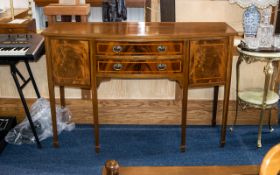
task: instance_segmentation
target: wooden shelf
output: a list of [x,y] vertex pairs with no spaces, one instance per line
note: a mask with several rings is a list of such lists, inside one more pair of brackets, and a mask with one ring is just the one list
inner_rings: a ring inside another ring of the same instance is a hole
[[[136,8],[144,7],[145,3],[146,0],[126,0],[126,3],[127,7],[138,7]],[[40,7],[45,6],[51,3],[58,3],[58,0],[34,0],[35,4]],[[100,7],[102,4],[103,0],[86,0],[86,3],[88,3],[92,6],[96,7]]]
[[[24,8],[18,8],[14,9],[14,14],[15,18],[26,18],[28,15],[28,9]],[[0,22],[5,22],[9,20],[11,20],[11,16],[10,9],[6,9],[6,11],[5,12],[0,14]]]

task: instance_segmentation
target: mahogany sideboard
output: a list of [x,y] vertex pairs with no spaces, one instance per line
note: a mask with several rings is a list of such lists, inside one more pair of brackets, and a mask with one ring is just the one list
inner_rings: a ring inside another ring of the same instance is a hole
[[[238,33],[226,23],[217,22],[165,23],[147,23],[141,22],[139,23],[58,23],[51,26],[42,32],[45,37],[49,91],[51,107],[53,128],[53,140],[54,146],[58,146],[58,140],[55,109],[55,97],[54,86],[66,86],[87,88],[92,90],[92,101],[95,142],[95,148],[98,153],[100,147],[99,142],[98,108],[97,93],[97,88],[102,80],[113,78],[140,79],[167,79],[175,81],[179,84],[183,92],[181,118],[181,151],[185,151],[186,143],[186,130],[188,87],[213,87],[223,85],[225,88],[224,95],[220,145],[224,146],[225,142],[231,75],[233,43],[234,37]],[[61,92],[61,104],[65,105],[64,92]]]

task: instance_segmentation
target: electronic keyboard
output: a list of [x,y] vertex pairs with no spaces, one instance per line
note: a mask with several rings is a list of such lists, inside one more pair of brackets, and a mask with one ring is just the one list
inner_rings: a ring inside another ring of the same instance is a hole
[[38,60],[44,53],[44,37],[38,34],[0,34],[0,61],[3,60],[21,61],[25,60],[34,61]]

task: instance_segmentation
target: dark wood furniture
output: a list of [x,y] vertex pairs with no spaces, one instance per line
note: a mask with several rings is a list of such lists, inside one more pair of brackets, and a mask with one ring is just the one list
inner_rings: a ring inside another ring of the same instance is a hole
[[[74,5],[67,5],[55,4],[51,4],[45,7],[44,8],[44,14],[47,16],[48,20],[48,25],[52,25],[53,23],[57,22],[57,16],[69,16],[71,17],[72,15],[79,16],[79,21],[82,22],[87,22],[88,20],[88,16],[90,13],[90,6],[89,4],[85,4],[81,5],[80,4]],[[72,21],[70,17],[70,22]],[[63,20],[62,22],[64,22]]]
[[54,86],[67,86],[89,88],[92,90],[92,98],[96,151],[100,149],[99,142],[97,88],[101,81],[105,79],[115,78],[148,79],[163,78],[173,80],[178,82],[183,92],[182,102],[181,143],[181,151],[185,151],[186,137],[187,105],[188,93],[188,87],[213,87],[219,85],[225,85],[223,108],[223,114],[220,145],[224,147],[226,133],[228,108],[231,74],[233,39],[237,32],[225,23],[62,23],[58,23],[49,27],[42,33],[45,37],[46,41],[46,50],[49,90],[52,113],[52,117],[54,137],[53,136],[54,146],[58,146],[58,139],[56,127],[55,100]]
[[[126,3],[128,7],[144,7],[145,1],[146,0],[126,0]],[[57,3],[60,1],[58,0],[34,0],[35,4],[38,6],[44,6],[48,5],[52,3]],[[92,6],[101,6],[103,1],[104,0],[86,0],[86,3],[88,3]]]
[[0,34],[21,34],[32,33],[36,33],[36,24],[35,19],[25,19],[27,20],[22,23],[18,24],[15,24],[7,23],[11,20],[4,21],[0,21]]
[[[8,23],[12,20],[11,17],[9,9],[6,9],[8,10],[4,13],[1,13],[0,16],[0,34],[11,34],[15,33],[19,34],[30,33],[36,33],[36,26],[35,19],[29,19],[27,18],[25,22],[18,24],[14,24]],[[14,10],[15,16],[15,18],[26,18],[28,15],[28,9],[16,9]]]
[[[77,22],[88,22],[88,17],[90,13],[90,5],[88,4],[65,5],[58,4],[49,4],[48,6],[44,7],[44,15],[46,15],[48,20],[48,26],[55,24],[53,23],[62,22],[72,22],[73,19],[72,18],[74,15],[76,23]],[[65,106],[64,99],[65,93],[64,86],[60,86],[61,105],[64,106]],[[82,90],[82,98],[85,99],[89,99],[90,97],[91,96],[89,91],[87,90]],[[58,21],[56,17],[61,16],[61,21]]]
[[[259,173],[259,166],[255,165],[244,165],[242,166],[158,166],[150,167],[146,166],[146,167],[141,166],[129,167],[120,167],[119,170],[119,174],[122,175],[258,175]],[[108,175],[108,174],[105,168],[103,168],[102,173],[102,175]]]

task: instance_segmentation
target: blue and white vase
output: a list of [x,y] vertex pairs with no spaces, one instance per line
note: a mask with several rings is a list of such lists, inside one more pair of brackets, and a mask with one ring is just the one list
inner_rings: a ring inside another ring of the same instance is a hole
[[252,5],[253,6],[248,7],[245,11],[243,15],[243,20],[244,36],[256,36],[260,22],[261,15],[256,6]]

